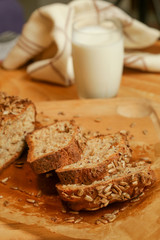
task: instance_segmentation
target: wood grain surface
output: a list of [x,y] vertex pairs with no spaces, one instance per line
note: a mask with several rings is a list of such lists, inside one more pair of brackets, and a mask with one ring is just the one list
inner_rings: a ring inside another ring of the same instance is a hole
[[[7,71],[1,68],[0,69],[0,90],[8,93],[9,94],[19,95],[21,97],[27,97],[34,101],[41,101],[62,100],[77,99],[78,97],[75,85],[68,87],[63,87],[56,85],[51,84],[44,82],[39,82],[32,79],[26,74],[25,68],[17,70],[11,71]],[[137,70],[129,69],[124,69],[121,86],[117,97],[126,97],[130,96],[139,97],[150,99],[159,103],[160,103],[160,73],[154,73],[142,72]],[[143,50],[146,51],[156,53],[160,53],[160,40],[153,47]]]
[[[0,91],[4,91],[12,95],[17,95],[23,98],[26,97],[34,101],[34,102],[49,101],[67,100],[78,99],[75,85],[68,87],[63,87],[43,82],[39,82],[32,79],[26,74],[25,68],[17,70],[11,71],[7,71],[1,68],[0,69]],[[160,118],[160,73],[151,73],[143,72],[136,70],[128,69],[124,69],[121,86],[118,94],[116,98],[123,97],[123,98],[130,97],[134,97],[145,98],[151,101],[157,112]],[[19,224],[0,219],[0,239],[3,240],[16,240],[20,239],[31,240],[53,239],[55,240],[60,239],[67,240],[73,238],[65,237],[60,236],[62,235],[50,233],[50,231],[45,231],[35,227],[31,229],[26,225]],[[147,51],[156,53],[160,53],[160,40],[152,48],[148,48]]]
[[[0,180],[9,177],[6,185],[0,183],[1,193],[3,197],[0,201],[0,228],[1,240],[10,239],[15,240],[19,239],[36,240],[55,240],[59,239],[68,240],[74,238],[85,239],[109,240],[114,238],[120,240],[137,240],[145,236],[144,240],[156,240],[160,233],[159,226],[159,221],[160,207],[159,203],[160,195],[160,164],[159,159],[160,153],[158,148],[160,139],[160,131],[159,120],[150,106],[147,101],[140,99],[115,98],[106,100],[104,99],[60,101],[40,102],[36,103],[38,115],[37,119],[45,124],[48,124],[56,119],[62,120],[67,119],[75,119],[76,123],[84,129],[92,131],[99,131],[100,133],[115,132],[122,129],[129,131],[131,136],[134,134],[134,138],[131,143],[142,143],[148,146],[152,144],[151,151],[145,152],[142,147],[138,152],[132,148],[134,155],[146,156],[153,160],[153,165],[156,170],[157,180],[155,187],[146,192],[140,202],[136,203],[123,203],[123,205],[110,206],[95,212],[86,214],[80,213],[77,217],[83,217],[82,225],[72,224],[66,225],[63,219],[69,216],[76,216],[69,213],[67,215],[61,214],[62,206],[60,201],[54,193],[51,200],[45,193],[38,201],[44,203],[37,208],[26,202],[26,198],[36,198],[37,190],[38,176],[34,174],[29,165],[25,162],[23,169],[17,169],[13,164],[3,171],[0,175]],[[117,219],[113,223],[100,226],[95,225],[96,219],[106,213],[114,211],[126,207],[128,208],[124,212],[120,212]],[[62,216],[62,221],[56,226],[51,219],[58,215],[59,220]],[[12,190],[12,186],[16,186],[23,191]],[[8,201],[9,205],[5,206],[3,201]],[[150,233],[148,225],[152,225],[152,230]],[[148,134],[143,134],[144,129],[147,130]],[[133,122],[135,123],[135,127],[131,128]],[[136,232],[133,230],[138,227]],[[21,202],[17,201],[21,198]],[[99,121],[94,121],[99,118]]]

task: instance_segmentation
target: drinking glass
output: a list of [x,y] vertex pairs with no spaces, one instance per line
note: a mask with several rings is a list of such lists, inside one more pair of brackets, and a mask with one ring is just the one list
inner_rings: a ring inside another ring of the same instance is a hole
[[120,85],[122,75],[123,67],[123,60],[124,52],[123,41],[122,28],[120,22],[116,20],[112,19],[97,19],[97,16],[93,15],[75,21],[73,25],[72,42],[72,49],[73,63],[75,79],[75,83],[77,88],[78,94],[80,98],[109,98],[114,97],[117,95]]

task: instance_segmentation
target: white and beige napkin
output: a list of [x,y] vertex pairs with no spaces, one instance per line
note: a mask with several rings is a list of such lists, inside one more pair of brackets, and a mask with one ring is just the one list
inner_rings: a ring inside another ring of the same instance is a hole
[[121,22],[123,29],[125,49],[124,65],[128,67],[139,69],[146,71],[151,71],[160,72],[160,54],[151,54],[133,50],[136,49],[141,49],[150,46],[155,43],[160,36],[160,32],[157,30],[147,26],[137,20],[132,18],[123,11],[117,7],[108,2],[100,0],[75,0],[66,5],[67,4],[57,3],[42,7],[34,11],[27,23],[24,25],[22,33],[17,42],[7,57],[3,62],[3,67],[7,69],[15,69],[20,67],[27,63],[28,63],[27,72],[32,78],[68,86],[74,82],[74,78],[71,53],[72,49],[71,41],[72,33],[72,24],[74,20],[90,14],[95,13],[98,19],[109,18],[116,18]]

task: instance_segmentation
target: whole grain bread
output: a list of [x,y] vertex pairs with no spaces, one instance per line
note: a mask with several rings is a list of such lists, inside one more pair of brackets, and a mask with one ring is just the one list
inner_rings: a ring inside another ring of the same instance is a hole
[[134,198],[138,196],[143,192],[146,187],[150,187],[155,181],[155,176],[153,171],[147,166],[138,166],[136,167],[125,168],[123,171],[117,173],[110,176],[105,176],[101,181],[96,181],[89,185],[79,184],[73,184],[63,185],[59,183],[56,186],[61,199],[66,202],[69,207],[70,208],[76,211],[83,210],[96,210],[106,206],[111,203],[116,202],[121,202],[129,200]]
[[93,181],[102,179],[106,175],[110,175],[117,172],[120,169],[126,167],[130,159],[131,155],[131,150],[128,144],[127,136],[119,132],[115,134],[109,134],[107,135],[94,137],[86,141],[85,147],[81,156],[81,160],[73,164],[65,166],[56,170],[56,172],[62,184],[74,184],[78,183],[85,184],[91,184]]
[[28,133],[32,132],[35,128],[35,120],[36,112],[34,104],[30,101],[26,99],[21,99],[15,96],[8,96],[4,93],[0,91],[0,170],[6,167],[7,166],[16,159],[18,158],[24,149],[25,145],[25,138]]
[[38,174],[44,173],[78,161],[80,160],[82,151],[77,139],[79,132],[79,128],[75,125],[73,121],[60,121],[53,124],[36,130],[27,136],[26,139],[29,148],[27,160],[31,165],[35,172]]

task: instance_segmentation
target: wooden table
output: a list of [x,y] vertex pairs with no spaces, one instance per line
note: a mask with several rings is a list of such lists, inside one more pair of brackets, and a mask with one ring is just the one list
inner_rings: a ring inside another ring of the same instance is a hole
[[[12,71],[7,71],[1,68],[0,69],[0,91],[4,91],[9,94],[18,95],[21,97],[25,97],[29,98],[34,101],[43,101],[62,100],[77,99],[78,97],[76,90],[75,85],[68,87],[63,87],[54,85],[43,82],[39,82],[31,79],[26,73],[25,69],[21,69]],[[146,98],[154,101],[160,104],[160,73],[150,73],[138,71],[139,70],[124,69],[124,73],[123,73],[121,86],[117,97],[126,97],[130,96]],[[160,40],[154,46],[145,50],[146,51],[157,53],[160,53]]]
[[[43,82],[34,81],[27,75],[24,68],[17,70],[11,71],[7,71],[1,68],[0,69],[0,91],[4,91],[12,95],[17,95],[23,98],[29,98],[35,102],[44,101],[53,101],[64,100],[79,99],[76,91],[75,85],[68,87],[63,87]],[[145,98],[151,100],[160,117],[160,73],[151,73],[143,72],[136,70],[128,69],[124,69],[124,71],[120,88],[117,98],[122,97],[134,97]],[[10,225],[6,225],[5,223],[0,221],[0,236],[3,236],[3,240],[6,239],[12,239],[13,232],[18,237],[13,239],[38,239],[29,233],[26,228],[19,230],[19,226],[15,224]],[[160,53],[160,40],[152,47],[147,49],[148,51],[156,53]],[[47,232],[41,233],[42,239],[53,239]],[[55,239],[62,239],[59,235],[55,235]],[[66,240],[70,238],[66,237],[62,238]],[[36,227],[35,229],[35,234],[36,236]]]

